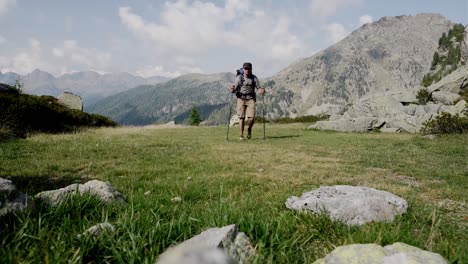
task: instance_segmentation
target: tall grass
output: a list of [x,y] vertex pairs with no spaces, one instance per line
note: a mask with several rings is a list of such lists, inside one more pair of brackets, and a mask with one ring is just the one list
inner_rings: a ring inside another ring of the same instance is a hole
[[[325,132],[306,130],[304,124],[267,125],[267,139],[263,140],[262,126],[255,126],[253,139],[249,141],[225,141],[226,128],[194,127],[189,128],[129,127],[88,130],[81,133],[61,135],[36,135],[30,138],[0,143],[0,177],[9,178],[23,191],[31,195],[43,190],[59,188],[77,181],[84,182],[91,179],[107,180],[128,199],[128,205],[106,205],[89,196],[76,197],[55,209],[43,208],[5,220],[0,231],[0,259],[7,263],[30,262],[73,262],[153,263],[166,248],[191,237],[210,227],[235,224],[253,240],[259,256],[258,263],[309,263],[327,254],[337,246],[354,243],[377,243],[383,245],[402,242],[439,253],[453,263],[468,263],[466,248],[468,242],[467,201],[468,152],[466,135],[444,136],[429,140],[418,135],[396,134],[366,134]],[[284,204],[287,198],[326,185],[337,184],[362,185],[392,192],[409,201],[409,211],[391,223],[372,223],[359,227],[350,227],[321,216],[299,213],[286,209]],[[77,236],[92,225],[106,221],[115,225],[116,231],[97,238],[87,237],[77,240]],[[182,197],[182,202],[170,201],[175,196]]]

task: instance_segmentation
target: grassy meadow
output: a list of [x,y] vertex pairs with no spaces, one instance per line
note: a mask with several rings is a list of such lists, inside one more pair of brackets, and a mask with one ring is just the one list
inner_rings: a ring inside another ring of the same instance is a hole
[[[0,229],[0,263],[85,263],[89,262],[136,263],[154,263],[160,253],[170,246],[189,238],[211,227],[235,224],[252,239],[258,253],[257,263],[309,263],[324,256],[338,246],[355,243],[375,243],[384,245],[401,242],[439,253],[451,263],[468,263],[468,135],[441,136],[433,139],[411,134],[346,133],[306,130],[307,124],[267,125],[265,141],[261,124],[256,124],[253,140],[238,141],[238,127],[230,129],[230,141],[226,141],[226,127],[189,127],[167,128],[160,126],[90,129],[79,133],[54,135],[38,134],[28,138],[0,143],[0,177],[11,179],[20,190],[32,196],[40,191],[60,188],[76,182],[85,182],[92,179],[109,181],[128,200],[128,205],[107,205],[90,196],[76,197],[53,209],[39,208],[35,211],[5,220]],[[300,213],[287,209],[284,204],[287,198],[323,186],[339,184],[370,187],[391,192],[407,200],[409,205],[408,212],[391,223],[372,223],[359,227],[349,227],[322,216]],[[115,224],[116,232],[96,238],[77,239],[77,235],[93,225],[105,221]],[[182,202],[170,201],[175,197],[182,197]]]

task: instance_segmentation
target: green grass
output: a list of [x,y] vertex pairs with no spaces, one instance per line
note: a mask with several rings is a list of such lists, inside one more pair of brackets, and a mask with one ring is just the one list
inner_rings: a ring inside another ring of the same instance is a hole
[[[40,208],[34,212],[21,215],[14,219],[7,219],[0,230],[0,259],[7,263],[72,262],[153,263],[166,248],[191,237],[210,227],[237,224],[253,241],[259,254],[258,263],[309,263],[324,256],[338,246],[353,243],[375,243],[383,245],[401,242],[439,253],[452,263],[467,263],[468,225],[467,189],[468,185],[468,137],[464,135],[446,136],[430,139],[417,135],[372,133],[368,134],[340,133],[306,130],[306,124],[267,125],[267,139],[263,140],[262,126],[257,124],[254,130],[254,140],[237,142],[238,128],[230,129],[230,141],[226,141],[226,127],[144,128],[110,128],[90,130],[75,134],[51,135],[40,134],[29,138],[0,143],[0,177],[11,179],[24,192],[33,195],[39,191],[63,187],[75,182],[96,179],[108,181],[128,199],[128,206],[103,204],[92,197],[76,197],[55,209]],[[287,209],[284,204],[287,198],[323,186],[338,184],[362,185],[392,192],[409,202],[408,212],[391,223],[372,223],[359,227],[348,227],[325,217],[299,213]],[[100,237],[79,240],[75,237],[91,226],[107,220],[115,225],[117,232]],[[183,198],[181,203],[170,202],[176,196]]]

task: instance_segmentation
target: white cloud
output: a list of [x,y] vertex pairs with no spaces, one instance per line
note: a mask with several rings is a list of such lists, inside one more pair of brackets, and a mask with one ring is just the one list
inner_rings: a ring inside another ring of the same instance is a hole
[[164,77],[173,78],[184,74],[191,73],[203,73],[203,70],[198,67],[192,66],[182,66],[178,69],[174,71],[169,71],[165,70],[163,66],[156,66],[148,65],[138,69],[134,74],[145,78],[155,76],[160,76]]
[[254,57],[265,64],[269,62],[289,62],[308,53],[305,45],[300,38],[291,32],[291,18],[285,15],[277,15],[273,16],[265,10],[253,10],[249,0],[227,0],[224,6],[220,7],[212,3],[195,1],[190,3],[180,0],[175,2],[167,2],[159,15],[160,19],[157,23],[149,21],[132,11],[130,7],[122,7],[118,9],[121,23],[142,40],[151,42],[158,59],[166,61],[170,60],[174,69],[181,69],[185,64],[172,59],[176,57],[182,57],[190,60],[197,56],[205,56],[218,49],[231,49],[237,53],[241,53],[248,57]]
[[52,49],[52,53],[60,60],[60,64],[68,67],[62,68],[60,73],[65,73],[62,71],[86,70],[92,68],[99,70],[103,70],[110,65],[111,57],[109,53],[105,52],[101,52],[93,49],[89,49],[83,48],[78,45],[77,41],[73,40],[67,40],[63,42],[61,47]]
[[360,16],[359,19],[359,26],[361,26],[367,23],[372,23],[373,21],[373,20],[372,16],[368,15],[362,15],[364,16]]
[[327,34],[327,38],[330,44],[333,44],[341,40],[349,34],[349,33],[342,24],[336,23],[331,23],[333,24],[328,24],[325,29]]
[[23,50],[9,58],[3,57],[0,61],[0,69],[2,72],[6,71],[10,71],[22,74],[26,74],[36,69],[44,70],[56,75],[62,74],[67,72],[94,69],[99,70],[106,70],[110,65],[111,56],[107,53],[80,47],[76,41],[72,40],[64,41],[60,48],[44,49],[41,44],[37,39],[29,39],[29,47]]
[[8,11],[8,9],[16,5],[16,0],[0,0],[0,16],[4,14]]
[[20,52],[12,58],[5,58],[0,61],[0,70],[3,72],[14,72],[22,74],[25,74],[30,72],[37,68],[44,66],[41,61],[41,56],[42,50],[40,42],[33,38],[29,40],[29,46],[28,50],[25,50]]
[[363,0],[310,0],[310,6],[309,4],[311,14],[322,19],[324,19],[335,14],[338,10],[347,7],[353,7],[361,5],[363,2]]

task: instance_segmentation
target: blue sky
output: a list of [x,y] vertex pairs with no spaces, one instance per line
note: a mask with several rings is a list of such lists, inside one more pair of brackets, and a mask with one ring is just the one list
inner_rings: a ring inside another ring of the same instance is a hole
[[245,61],[251,61],[254,65],[254,72],[261,78],[270,76],[301,58],[308,57],[338,41],[367,22],[375,21],[384,16],[413,15],[420,13],[439,13],[454,22],[468,24],[468,0],[307,0],[286,1],[282,0],[218,0],[214,1],[164,0],[137,0],[133,1],[115,0],[83,0],[79,1],[57,0],[0,0],[0,72],[10,71],[25,74],[37,68],[58,75],[75,71],[92,70],[100,72],[126,72],[146,77],[158,75],[172,77],[191,72],[202,73],[232,72]]

